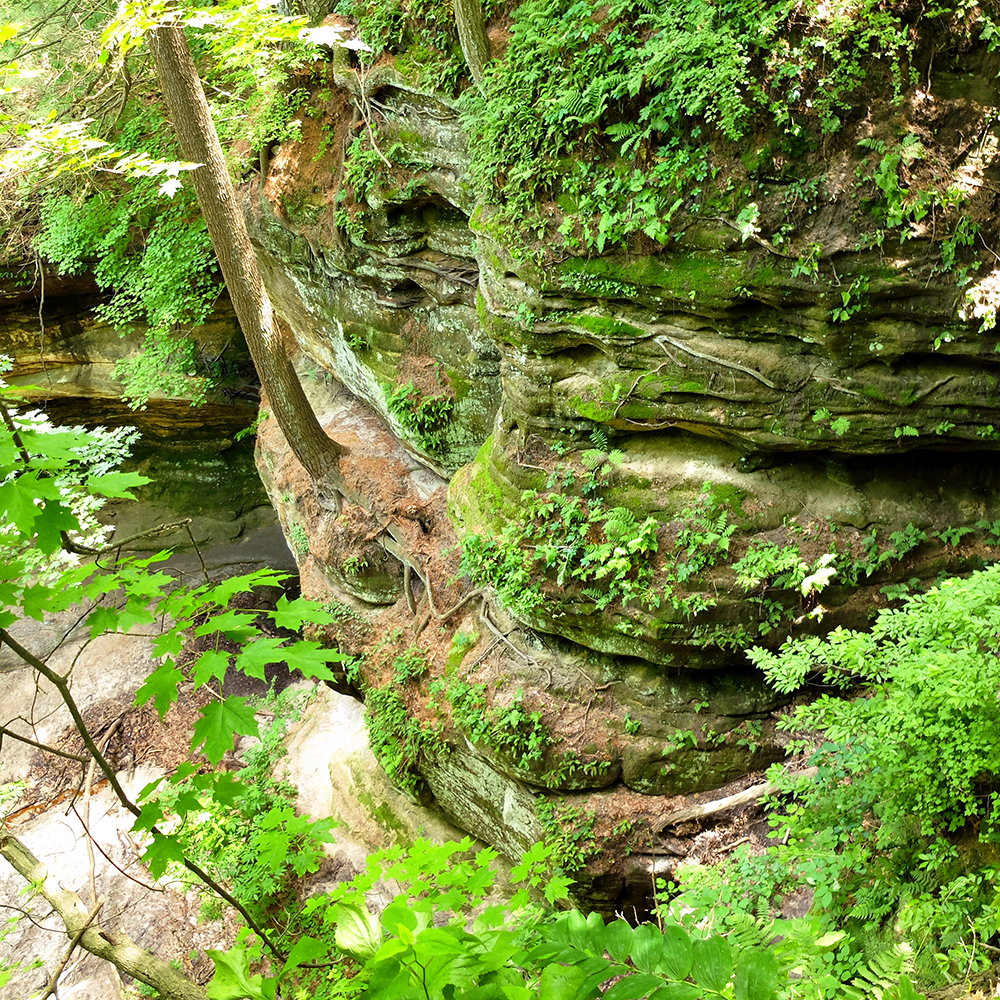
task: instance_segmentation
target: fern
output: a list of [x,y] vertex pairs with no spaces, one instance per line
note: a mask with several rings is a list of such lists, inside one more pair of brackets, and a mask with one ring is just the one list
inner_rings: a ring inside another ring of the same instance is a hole
[[912,951],[909,946],[892,943],[886,947],[875,951],[866,965],[862,965],[850,984],[845,990],[845,995],[852,1000],[894,1000],[898,997],[907,997],[901,991],[907,988],[902,982],[903,978],[909,984],[909,975],[913,972],[914,962]]
[[603,452],[608,452],[610,448],[609,440],[606,431],[600,427],[594,427],[590,435],[590,439],[595,448]]

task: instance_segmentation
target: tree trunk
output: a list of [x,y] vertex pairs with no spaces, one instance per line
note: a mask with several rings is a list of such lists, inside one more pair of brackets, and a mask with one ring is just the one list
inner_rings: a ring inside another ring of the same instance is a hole
[[209,235],[258,374],[281,430],[319,492],[335,499],[342,492],[339,458],[347,450],[328,437],[319,424],[291,364],[260,274],[245,222],[237,201],[203,89],[182,28],[176,21],[150,30],[147,37],[157,74],[185,159],[202,165],[193,171],[193,181]]
[[40,893],[59,915],[66,928],[67,936],[89,952],[112,963],[121,971],[157,990],[161,996],[170,1000],[206,1000],[207,994],[205,989],[160,959],[138,946],[123,933],[103,929],[91,921],[91,915],[77,894],[62,888],[38,859],[16,837],[0,834],[0,853],[30,885]]
[[453,0],[453,8],[461,47],[474,81],[478,85],[482,83],[485,66],[491,56],[486,32],[481,0]]

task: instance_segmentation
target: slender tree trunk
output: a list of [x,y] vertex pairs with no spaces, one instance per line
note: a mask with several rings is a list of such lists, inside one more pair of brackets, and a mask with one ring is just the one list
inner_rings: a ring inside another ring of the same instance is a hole
[[324,433],[290,363],[235,194],[203,89],[182,28],[176,21],[150,30],[147,37],[157,74],[185,159],[202,165],[193,171],[193,181],[209,235],[252,357],[280,428],[321,495],[336,498],[342,491],[339,458],[346,450]]
[[491,56],[486,32],[481,0],[453,0],[453,8],[461,47],[475,84],[481,84],[486,64]]

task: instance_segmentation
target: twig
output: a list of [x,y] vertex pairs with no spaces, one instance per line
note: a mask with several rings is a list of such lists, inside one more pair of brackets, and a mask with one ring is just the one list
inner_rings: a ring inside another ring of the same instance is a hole
[[[108,863],[122,875],[146,891],[161,893],[167,892],[164,887],[153,884],[148,884],[131,874],[115,862],[91,833],[73,804],[72,811],[80,821],[85,833],[93,842]],[[139,851],[134,842],[129,838],[129,843],[135,851]]]
[[750,842],[751,838],[749,836],[745,836],[729,844],[719,848],[719,852],[727,852],[734,849],[742,844]]
[[52,746],[44,744],[17,733],[4,726],[0,725],[0,748],[2,748],[2,740],[4,736],[8,736],[44,752],[48,753],[83,764],[87,763],[88,758],[60,750]]
[[96,918],[105,901],[103,893],[95,902],[88,914],[85,921],[73,936],[61,962],[49,980],[47,987],[39,1000],[45,1000],[56,993],[59,978],[66,966],[72,953],[76,948],[84,934]]
[[114,541],[99,549],[95,549],[72,542],[65,531],[61,532],[62,544],[65,549],[75,554],[93,556],[101,556],[140,539],[154,537],[172,530],[186,527],[191,524],[192,518],[187,518],[178,522],[161,525],[138,533],[118,541]]
[[185,520],[184,526],[191,541],[193,547],[199,559],[206,584],[210,582],[207,568],[199,546],[191,530],[191,518]]

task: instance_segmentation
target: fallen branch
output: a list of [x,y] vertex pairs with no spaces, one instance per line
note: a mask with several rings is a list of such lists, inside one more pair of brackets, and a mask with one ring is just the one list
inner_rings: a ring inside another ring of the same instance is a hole
[[47,987],[40,1000],[46,1000],[53,995],[57,995],[58,981],[84,933],[94,922],[105,901],[105,897],[102,893],[90,911],[84,923],[73,936],[58,967],[49,979]]
[[62,888],[44,865],[15,837],[5,835],[0,838],[0,853],[22,877],[30,883],[56,911],[66,927],[67,936],[92,954],[113,964],[116,968],[151,987],[170,1000],[208,1000],[205,989],[162,960],[141,948],[120,931],[107,931],[92,923],[97,911],[89,912],[78,894]]
[[[689,806],[662,817],[653,824],[654,833],[661,833],[665,828],[689,821],[702,819],[737,807],[781,790],[775,782],[764,782],[729,796],[698,805]],[[811,767],[794,773],[795,777],[812,778],[818,773],[818,767]]]

